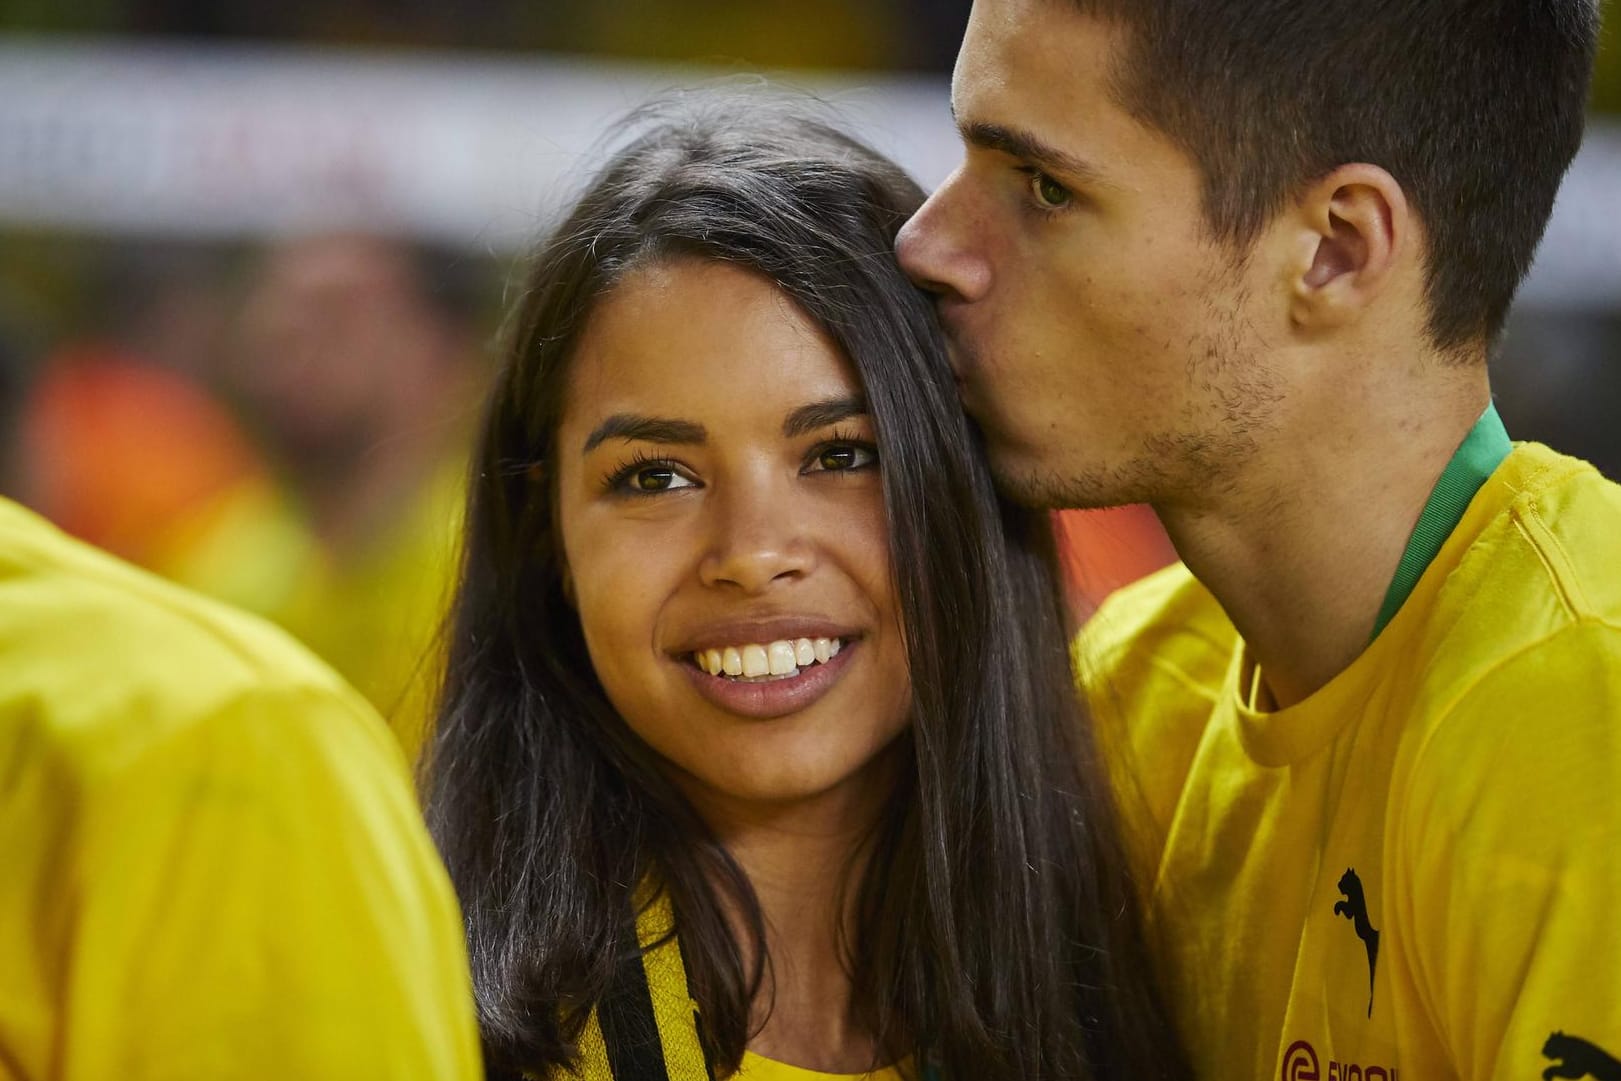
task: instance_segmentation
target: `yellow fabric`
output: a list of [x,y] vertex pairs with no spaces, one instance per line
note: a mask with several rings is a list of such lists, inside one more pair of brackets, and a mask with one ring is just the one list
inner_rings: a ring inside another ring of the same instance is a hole
[[696,1028],[697,1003],[690,995],[679,945],[674,933],[674,918],[667,894],[647,887],[641,900],[637,921],[637,937],[643,951],[642,960],[669,1081],[708,1081],[708,1071]]
[[381,711],[412,763],[416,761],[425,739],[440,662],[435,643],[452,590],[457,539],[461,531],[465,468],[459,455],[443,465],[397,521],[387,526],[364,550],[338,555],[323,553],[308,564],[286,608],[270,615],[329,663]]
[[815,1071],[778,1062],[745,1052],[739,1072],[734,1076],[740,1081],[902,1081],[900,1072],[892,1067],[866,1073],[852,1074],[835,1074]]
[[482,1076],[461,925],[453,893],[419,818],[401,755],[379,720],[358,696],[281,632],[145,574],[66,537],[30,512],[0,500],[0,960],[0,1077],[25,1081],[240,1079],[464,1079]]
[[[697,1003],[689,994],[679,943],[673,933],[674,918],[667,894],[647,885],[638,899],[637,938],[644,952],[642,960],[669,1081],[708,1081],[709,1075],[696,1027]],[[740,1081],[850,1081],[902,1081],[899,1071],[891,1068],[863,1074],[829,1074],[780,1063],[746,1051],[738,1073],[732,1076]],[[580,1059],[578,1069],[570,1075],[588,1081],[614,1081],[596,1010],[592,1011],[579,1041]]]
[[337,553],[326,550],[284,495],[258,479],[240,486],[231,498],[218,501],[205,519],[193,523],[155,570],[183,584],[269,618],[291,632],[366,696],[388,721],[411,762],[415,761],[425,740],[440,661],[436,637],[451,594],[464,491],[464,462],[455,454],[441,466],[403,513],[357,551]]
[[1155,934],[1170,962],[1176,1004],[1199,1075],[1211,1081],[1394,1081],[1398,1079],[1521,1079],[1621,1050],[1621,619],[1621,490],[1584,464],[1534,445],[1520,445],[1494,473],[1392,623],[1344,673],[1303,703],[1269,714],[1246,705],[1255,670],[1219,605],[1178,565],[1110,599],[1077,641],[1077,663],[1131,824]]
[[[669,1081],[708,1081],[709,1075],[696,1028],[697,1004],[689,994],[679,945],[673,934],[673,912],[666,894],[648,885],[638,899],[637,936],[643,951],[642,961]],[[581,1036],[578,1076],[588,1081],[614,1081],[596,1010],[592,1010]]]
[[[642,963],[670,1081],[708,1081],[709,1075],[696,1029],[697,1004],[689,995],[679,945],[673,934],[673,913],[667,895],[648,885],[638,898],[637,937],[643,950]],[[614,1081],[597,1012],[593,1008],[579,1041],[579,1068],[571,1075],[587,1081]]]

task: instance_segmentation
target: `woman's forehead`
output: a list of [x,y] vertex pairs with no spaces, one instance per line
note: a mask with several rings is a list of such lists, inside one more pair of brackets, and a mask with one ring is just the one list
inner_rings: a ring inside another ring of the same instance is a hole
[[759,421],[779,426],[786,414],[810,402],[852,398],[861,394],[859,380],[831,337],[780,288],[758,273],[726,263],[683,260],[636,269],[598,302],[574,350],[564,391],[563,428],[569,430],[594,427],[615,414],[685,418],[719,430]]

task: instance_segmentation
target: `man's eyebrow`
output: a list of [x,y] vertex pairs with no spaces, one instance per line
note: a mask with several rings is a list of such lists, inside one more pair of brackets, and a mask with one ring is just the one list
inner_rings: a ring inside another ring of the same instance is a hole
[[587,454],[608,439],[636,440],[670,444],[701,444],[707,441],[707,431],[704,426],[692,421],[622,413],[611,415],[595,428],[583,443],[582,454]]
[[1102,179],[1096,167],[1087,162],[1043,141],[1028,131],[985,121],[959,122],[959,130],[964,141],[974,146],[1003,153],[1034,165],[1044,171],[1085,181],[1102,183]]
[[853,417],[867,414],[868,406],[864,396],[853,395],[844,397],[828,399],[800,406],[789,413],[783,424],[783,435],[788,438],[794,438]]

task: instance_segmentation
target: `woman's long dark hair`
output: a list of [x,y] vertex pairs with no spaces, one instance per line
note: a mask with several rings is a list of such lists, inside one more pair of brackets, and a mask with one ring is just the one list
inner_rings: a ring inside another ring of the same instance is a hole
[[[572,1061],[574,1040],[609,982],[633,890],[650,876],[669,891],[706,1040],[723,1071],[735,1069],[750,1035],[750,1006],[766,972],[760,909],[747,880],[608,702],[589,661],[577,615],[565,597],[550,469],[570,355],[592,307],[633,268],[675,259],[722,260],[768,277],[829,333],[860,374],[875,425],[899,609],[908,653],[914,712],[903,768],[855,895],[859,923],[847,950],[856,1007],[886,1055],[939,1063],[948,1081],[1181,1078],[1186,1073],[1153,983],[1131,888],[1073,684],[1047,517],[1001,504],[957,398],[931,303],[897,269],[891,242],[923,194],[900,169],[799,106],[708,94],[638,116],[635,140],[617,154],[535,256],[476,452],[462,574],[449,626],[449,663],[425,777],[429,820],[464,907],[485,1053],[492,1069],[548,1071]],[[755,939],[744,951],[723,913],[742,911]]]

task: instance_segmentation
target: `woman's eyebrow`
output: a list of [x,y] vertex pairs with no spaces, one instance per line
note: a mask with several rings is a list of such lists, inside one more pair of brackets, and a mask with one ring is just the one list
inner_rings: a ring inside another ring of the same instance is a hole
[[635,440],[671,444],[704,444],[707,439],[707,429],[701,424],[686,420],[620,413],[609,416],[586,437],[581,454],[587,454],[608,439]]
[[783,435],[788,438],[794,438],[853,417],[868,414],[868,405],[863,395],[853,395],[809,403],[795,409],[787,415],[783,425]]

